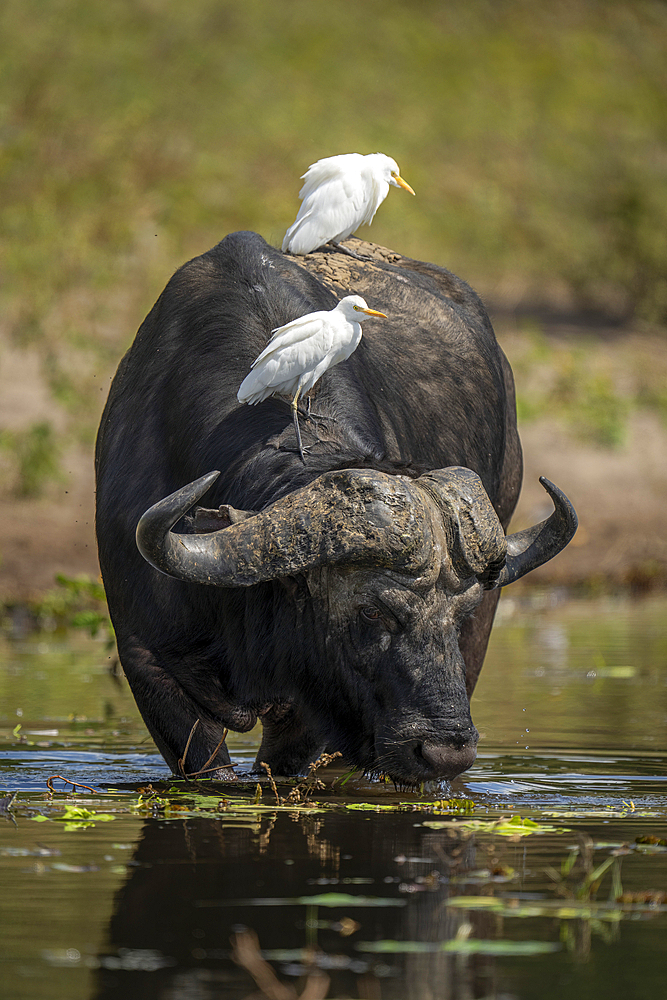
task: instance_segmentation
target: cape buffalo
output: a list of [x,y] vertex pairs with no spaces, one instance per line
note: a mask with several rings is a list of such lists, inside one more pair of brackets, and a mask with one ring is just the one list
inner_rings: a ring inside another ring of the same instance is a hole
[[[121,661],[144,721],[172,771],[230,776],[224,730],[247,731],[261,718],[264,735],[257,759],[283,775],[302,771],[323,746],[341,751],[344,760],[371,773],[386,773],[402,785],[458,775],[474,762],[477,738],[468,703],[483,661],[499,589],[560,552],[576,530],[576,516],[566,496],[543,479],[556,508],[545,522],[505,538],[523,474],[512,375],[479,297],[447,270],[353,240],[369,257],[360,261],[327,249],[295,260],[251,233],[241,231],[180,268],[171,278],[119,366],[101,422],[96,449],[98,541],[101,567]],[[273,397],[254,407],[238,405],[237,389],[274,329],[310,311],[333,308],[340,298],[353,292],[390,317],[366,325],[360,345],[348,360],[327,372],[310,393],[309,415],[301,415],[306,462],[299,456],[288,401]]]

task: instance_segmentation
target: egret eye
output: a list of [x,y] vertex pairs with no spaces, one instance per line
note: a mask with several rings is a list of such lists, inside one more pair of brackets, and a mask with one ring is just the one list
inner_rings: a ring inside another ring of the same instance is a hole
[[369,606],[361,609],[360,613],[363,620],[369,623],[377,623],[381,618],[380,612],[376,607]]

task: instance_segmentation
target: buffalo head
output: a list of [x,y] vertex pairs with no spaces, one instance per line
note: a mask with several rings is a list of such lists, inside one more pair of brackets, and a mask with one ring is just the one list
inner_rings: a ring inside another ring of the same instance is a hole
[[479,477],[469,469],[454,466],[413,478],[360,469],[329,472],[258,513],[223,508],[225,528],[178,534],[170,529],[209,490],[219,473],[208,474],[154,505],[142,516],[137,529],[137,544],[144,558],[161,572],[185,581],[227,588],[244,588],[279,580],[291,609],[293,655],[276,650],[276,684],[304,708],[326,740],[352,764],[373,772],[386,772],[399,782],[414,783],[433,778],[451,778],[467,769],[475,759],[478,734],[472,722],[465,684],[465,667],[458,641],[460,626],[474,612],[486,590],[508,585],[554,556],[568,543],[577,527],[576,513],[563,493],[545,479],[540,480],[554,502],[555,511],[541,523],[507,538]]

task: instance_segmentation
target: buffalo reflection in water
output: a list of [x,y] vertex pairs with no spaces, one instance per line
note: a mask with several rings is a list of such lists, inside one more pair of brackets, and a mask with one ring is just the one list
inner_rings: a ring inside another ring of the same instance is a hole
[[[441,943],[455,937],[463,919],[460,911],[447,909],[448,876],[469,871],[475,864],[474,839],[422,828],[419,813],[332,813],[266,814],[258,821],[222,819],[146,820],[127,881],[117,895],[104,953],[99,956],[96,999],[186,1000],[266,997],[248,972],[232,960],[232,939],[246,928],[253,930],[285,990],[272,996],[320,996],[449,1000],[493,995],[492,961],[437,952],[417,954],[369,953],[355,947],[357,942],[388,940]],[[296,899],[328,893],[368,898],[367,904],[308,907]],[[331,978],[328,993],[316,993],[325,983],[308,980],[306,945],[316,944],[315,964]]]

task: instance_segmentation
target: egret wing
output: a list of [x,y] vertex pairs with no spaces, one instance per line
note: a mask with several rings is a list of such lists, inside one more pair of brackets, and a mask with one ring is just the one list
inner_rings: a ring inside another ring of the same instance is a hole
[[363,209],[366,192],[366,186],[359,171],[346,174],[338,174],[328,177],[315,189],[307,194],[303,201],[299,214],[302,218],[309,214],[320,213],[324,214],[333,210],[339,210],[344,207],[351,208],[355,216]]
[[274,357],[270,357],[256,367],[246,376],[239,389],[237,395],[239,402],[254,405],[268,398],[277,392],[293,396],[299,384],[299,373],[293,370],[291,366],[286,371],[286,366]]
[[321,332],[324,325],[322,317],[328,315],[325,313],[312,313],[297,319],[281,327],[275,329],[268,344],[253,363],[251,367],[266,359],[269,355],[280,352],[305,342],[309,342]]
[[304,254],[309,253],[333,239],[341,239],[348,235],[356,228],[354,212],[349,210],[332,211],[331,207],[323,210],[321,206],[317,205],[305,211],[303,205],[297,219],[287,231],[282,244],[283,251],[288,250],[293,253]]
[[283,245],[284,249],[290,248],[294,252],[308,252],[332,240],[344,239],[357,229],[366,213],[365,198],[365,187],[359,175],[353,178],[332,177],[309,195],[303,203],[294,223],[287,232]]
[[347,177],[360,174],[364,158],[361,154],[354,153],[339,155],[321,159],[311,165],[302,177],[304,183],[299,193],[299,197],[302,201],[306,199],[315,191],[323,185],[336,178]]

